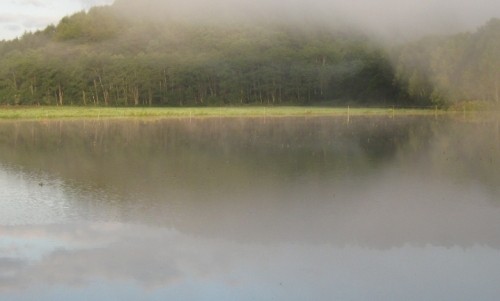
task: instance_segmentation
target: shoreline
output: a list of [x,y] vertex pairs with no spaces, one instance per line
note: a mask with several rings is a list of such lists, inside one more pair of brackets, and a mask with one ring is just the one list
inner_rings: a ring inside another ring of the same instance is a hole
[[57,107],[53,106],[21,107],[0,107],[0,120],[29,120],[52,119],[97,118],[189,118],[212,117],[288,117],[315,116],[319,117],[336,116],[392,116],[443,115],[458,112],[432,108],[395,108],[389,107],[383,108],[351,107],[307,107],[295,106],[273,107],[258,106],[240,107],[76,107],[78,106]]

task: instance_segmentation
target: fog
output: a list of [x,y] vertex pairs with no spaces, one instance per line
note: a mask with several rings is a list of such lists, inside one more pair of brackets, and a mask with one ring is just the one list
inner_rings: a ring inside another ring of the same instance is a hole
[[429,34],[446,34],[473,30],[491,18],[500,16],[500,1],[492,0],[465,1],[455,0],[432,1],[428,0],[359,0],[355,1],[345,0],[290,0],[285,2],[276,0],[215,0],[211,1],[201,0],[143,0],[139,1],[129,0],[116,0],[115,5],[129,14],[136,16],[144,13],[152,17],[177,19],[189,21],[222,21],[291,22],[299,25],[308,24],[332,26],[345,25],[373,34],[383,37],[394,37],[402,39],[407,39]]
[[[160,19],[171,18],[192,21],[267,21],[289,21],[295,24],[317,24],[337,27],[341,24],[381,37],[388,37],[406,40],[429,34],[445,34],[473,30],[491,18],[500,16],[500,1],[492,0],[463,1],[457,0],[432,1],[428,0],[358,0],[354,1],[344,0],[290,0],[285,2],[277,0],[168,0],[115,0],[116,6],[130,15],[145,15]],[[51,23],[56,23],[66,14],[70,14],[82,9],[88,9],[92,6],[111,4],[113,0],[78,0],[66,1],[26,0],[10,0],[2,4],[0,15],[0,38],[12,38],[20,35],[25,31],[31,31],[43,28]]]

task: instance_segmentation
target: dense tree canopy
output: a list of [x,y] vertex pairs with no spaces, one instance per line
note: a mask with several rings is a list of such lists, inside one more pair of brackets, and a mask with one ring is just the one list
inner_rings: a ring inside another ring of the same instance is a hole
[[63,18],[57,26],[49,26],[43,31],[25,34],[22,38],[0,43],[0,104],[46,105],[63,105],[67,104],[124,106],[137,105],[168,105],[172,106],[238,104],[309,104],[322,103],[339,104],[353,102],[366,105],[379,104],[398,104],[402,105],[444,103],[452,99],[498,100],[499,70],[498,46],[500,31],[499,20],[492,20],[475,34],[430,38],[399,47],[393,57],[372,41],[362,35],[347,31],[333,31],[320,26],[300,27],[280,22],[257,24],[244,23],[222,24],[211,23],[197,24],[175,20],[149,21],[143,18],[125,18],[112,6],[98,7]]

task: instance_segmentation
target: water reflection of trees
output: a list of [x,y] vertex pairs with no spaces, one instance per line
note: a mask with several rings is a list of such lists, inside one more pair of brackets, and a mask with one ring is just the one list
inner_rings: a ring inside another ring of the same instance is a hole
[[21,122],[4,124],[0,130],[2,151],[1,160],[27,168],[54,173],[64,177],[115,185],[115,180],[134,182],[148,177],[149,181],[157,181],[151,175],[155,173],[187,177],[186,181],[200,180],[204,182],[214,181],[220,184],[241,180],[234,177],[234,173],[251,177],[276,174],[282,177],[293,177],[308,173],[354,172],[375,167],[394,156],[400,144],[405,144],[410,130],[410,123],[406,121],[397,122],[385,119],[377,119],[351,123],[348,127],[342,119],[266,119],[200,120],[191,121],[167,120],[145,121],[141,120],[113,121],[101,121],[95,120],[75,121]]
[[[103,220],[115,216],[118,221],[148,223],[173,227],[184,232],[246,240],[306,240],[320,242],[350,243],[354,241],[373,246],[389,246],[408,242],[423,243],[442,243],[445,236],[452,243],[494,242],[485,225],[497,219],[497,210],[489,210],[498,194],[500,144],[495,123],[470,123],[422,118],[360,118],[353,118],[349,124],[339,118],[153,120],[100,120],[3,123],[0,129],[0,162],[25,171],[43,173],[65,181],[69,199],[80,209]],[[442,221],[452,206],[465,213],[449,221]],[[485,193],[470,189],[478,181]],[[458,235],[457,228],[470,227]]]
[[236,186],[250,189],[308,177],[324,178],[358,176],[378,172],[382,166],[395,163],[433,169],[437,173],[479,180],[493,187],[497,187],[499,159],[498,123],[477,123],[439,122],[417,118],[372,118],[355,118],[348,126],[341,118],[243,119],[228,119],[159,120],[149,121],[137,119],[125,120],[101,120],[18,122],[4,123],[0,129],[0,160],[31,171],[42,171],[75,183],[85,183],[127,192],[131,189],[162,188],[167,184],[191,190],[219,190]]

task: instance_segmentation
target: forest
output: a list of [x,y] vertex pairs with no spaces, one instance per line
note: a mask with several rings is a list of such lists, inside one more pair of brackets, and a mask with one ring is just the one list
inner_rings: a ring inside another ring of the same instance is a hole
[[26,33],[18,39],[0,42],[0,105],[161,106],[280,105],[343,105],[448,106],[454,103],[471,101],[499,103],[500,73],[500,19],[492,19],[474,32],[443,36],[429,36],[411,42],[384,44],[360,32],[343,28],[334,29],[318,25],[303,26],[280,21],[261,22],[257,24],[250,22],[190,22],[168,18],[130,17],[120,13],[119,6],[100,6],[65,17],[57,24],[33,33]]

